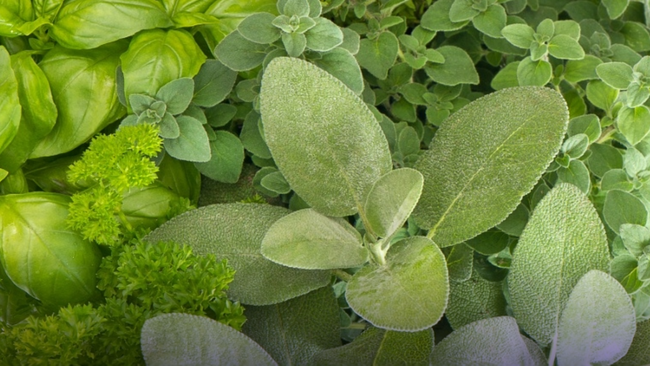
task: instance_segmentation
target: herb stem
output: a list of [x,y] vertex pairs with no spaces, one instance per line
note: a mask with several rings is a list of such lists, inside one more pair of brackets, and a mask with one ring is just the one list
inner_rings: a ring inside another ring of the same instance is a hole
[[335,269],[331,270],[331,273],[343,281],[348,282],[352,279],[352,275],[348,273],[343,270],[339,269]]

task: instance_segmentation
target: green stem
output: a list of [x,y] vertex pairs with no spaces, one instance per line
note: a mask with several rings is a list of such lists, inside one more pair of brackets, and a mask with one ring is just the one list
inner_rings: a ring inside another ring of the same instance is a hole
[[331,270],[331,273],[343,281],[348,282],[352,279],[352,275],[340,269],[335,269]]

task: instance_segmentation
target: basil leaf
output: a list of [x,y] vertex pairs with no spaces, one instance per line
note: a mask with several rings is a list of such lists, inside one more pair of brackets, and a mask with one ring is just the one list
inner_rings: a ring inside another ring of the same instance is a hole
[[15,76],[12,68],[9,54],[3,46],[0,46],[0,152],[2,152],[12,141],[18,132],[21,118],[21,107],[19,97],[18,83]]

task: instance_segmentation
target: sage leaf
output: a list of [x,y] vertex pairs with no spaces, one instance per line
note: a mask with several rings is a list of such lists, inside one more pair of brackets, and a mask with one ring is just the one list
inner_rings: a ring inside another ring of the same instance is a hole
[[199,163],[195,163],[195,167],[204,175],[213,180],[225,183],[236,183],[239,179],[245,157],[244,148],[239,138],[230,132],[221,130],[215,130],[215,140],[209,142],[211,154],[210,161]]
[[513,365],[543,365],[529,352],[528,348],[514,318],[506,316],[501,316],[477,321],[457,329],[436,345],[431,355],[431,366],[466,366],[481,365],[490,366]]
[[510,304],[520,326],[535,340],[542,346],[551,343],[556,334],[560,315],[574,286],[583,275],[592,269],[607,270],[609,261],[609,247],[602,223],[595,209],[589,200],[577,187],[566,183],[556,185],[537,205],[514,251],[508,279],[508,288],[510,295]]
[[0,260],[7,275],[13,283],[31,296],[50,306],[65,306],[69,304],[82,303],[97,295],[95,273],[99,267],[101,255],[95,244],[83,239],[80,234],[67,228],[66,222],[70,197],[57,193],[37,192],[0,196]]
[[52,156],[67,152],[87,141],[94,135],[105,127],[123,116],[126,111],[117,98],[116,87],[117,83],[115,71],[120,62],[119,55],[125,51],[126,44],[120,41],[90,50],[78,51],[56,46],[45,55],[39,65],[45,75],[49,81],[53,100],[58,109],[58,116],[57,121],[50,133],[42,140],[38,144],[31,153],[30,158]]
[[155,29],[138,33],[131,41],[128,50],[120,56],[121,64],[124,77],[125,96],[136,93],[154,96],[163,85],[180,78],[192,78],[199,72],[201,65],[205,62],[206,57],[188,31],[172,29],[168,30]]
[[424,186],[421,198],[413,213],[418,226],[430,230],[429,237],[442,247],[453,245],[471,238],[503,221],[518,205],[522,197],[532,189],[560,147],[568,121],[567,108],[560,94],[545,88],[519,87],[499,91],[473,101],[444,121],[436,135],[429,150],[422,154],[414,167],[424,175]]
[[257,305],[272,305],[305,294],[328,284],[330,280],[329,271],[309,271],[290,268],[276,264],[264,258],[259,250],[264,236],[273,223],[288,213],[286,209],[269,205],[233,203],[212,205],[187,212],[170,220],[146,236],[145,240],[149,242],[172,241],[182,244],[190,245],[196,254],[213,254],[219,259],[227,259],[229,264],[238,272],[228,290],[229,298],[244,304]]
[[607,193],[603,209],[603,216],[606,223],[618,235],[621,225],[626,224],[636,224],[644,226],[646,223],[648,213],[646,207],[640,199],[630,193],[619,190],[612,190]]
[[358,97],[340,81],[321,69],[307,62],[297,59],[280,57],[273,60],[267,67],[263,76],[260,98],[262,121],[266,142],[278,167],[295,192],[311,206],[328,216],[348,216],[362,209],[365,196],[373,183],[393,167],[387,141],[374,115]]
[[178,116],[176,119],[180,132],[179,138],[171,139],[164,139],[164,146],[167,153],[171,156],[178,159],[195,162],[208,162],[211,158],[210,142],[203,126],[200,121],[188,116]]
[[[386,329],[411,332],[426,329],[437,323],[443,314],[447,304],[447,298],[449,290],[448,277],[444,255],[432,241],[424,237],[415,236],[401,240],[390,247],[386,257],[386,263],[382,265],[369,264],[356,273],[348,283],[346,295],[347,302],[353,310],[375,326]],[[406,297],[409,301],[405,302]],[[398,308],[399,312],[394,311]]]
[[388,238],[405,223],[414,208],[421,194],[423,183],[423,178],[421,173],[415,170],[408,168],[393,170],[379,178],[374,184],[368,193],[364,207],[370,230],[380,237]]
[[503,294],[502,287],[502,282],[494,282],[485,280],[474,269],[469,280],[462,282],[450,281],[450,288],[449,303],[445,315],[452,328],[456,329],[479,320],[506,315],[506,300]]
[[289,267],[307,269],[328,269],[357,267],[363,265],[368,259],[368,251],[362,245],[362,239],[356,229],[344,220],[325,216],[312,209],[306,209],[294,212],[280,219],[274,223],[264,237],[262,243],[261,252],[263,256],[272,261]]
[[636,324],[636,333],[629,349],[625,356],[616,363],[617,366],[630,366],[645,365],[650,363],[650,319]]
[[237,78],[237,73],[233,71],[217,60],[207,60],[201,67],[198,73],[194,78],[195,85],[194,88],[194,94],[192,102],[198,106],[203,107],[214,107],[225,99],[231,91]]
[[390,366],[399,364],[418,365],[424,366],[429,365],[429,357],[434,345],[434,335],[431,329],[415,332],[397,332],[371,327],[365,331],[352,342],[344,346],[321,351],[313,357],[312,364],[318,366],[350,365],[361,366]]
[[629,296],[619,283],[609,275],[600,271],[594,270],[585,274],[576,285],[571,293],[562,314],[559,324],[557,342],[557,360],[559,365],[576,365],[597,364],[610,365],[624,356],[627,352],[633,340],[636,329],[636,322],[635,311]]
[[188,364],[199,365],[246,365],[255,366],[278,365],[268,353],[252,340],[243,334],[228,326],[206,317],[180,313],[170,313],[161,315],[145,320],[140,337],[142,352],[147,366],[178,365]]
[[64,47],[74,49],[91,49],[132,35],[144,29],[171,27],[173,24],[160,2],[149,0],[81,0],[72,2],[65,2],[59,12],[53,25],[50,30],[49,35]]
[[21,106],[19,96],[18,83],[11,65],[10,56],[4,46],[0,46],[0,138],[0,154],[12,142],[19,130],[21,115]]
[[[340,318],[338,304],[331,287],[327,286],[302,296],[277,304],[262,307],[246,306],[246,319],[242,331],[266,350],[280,365],[312,365],[311,357],[320,351],[341,346],[340,333]],[[305,319],[310,319],[306,323]]]

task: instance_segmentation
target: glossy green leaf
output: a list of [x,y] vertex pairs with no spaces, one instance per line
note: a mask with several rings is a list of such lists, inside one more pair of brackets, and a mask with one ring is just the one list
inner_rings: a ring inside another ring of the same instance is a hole
[[[346,295],[347,302],[354,311],[375,326],[386,329],[404,331],[416,331],[426,329],[439,321],[446,307],[449,289],[447,269],[444,256],[438,247],[429,239],[415,236],[404,239],[392,245],[386,257],[386,263],[382,265],[369,264],[358,271],[348,283]],[[409,302],[403,302],[406,297]]]
[[430,229],[429,236],[440,246],[449,246],[469,239],[494,226],[506,218],[517,206],[522,197],[531,190],[560,147],[568,120],[566,105],[559,94],[549,89],[521,87],[502,90],[476,100],[451,116],[443,123],[436,135],[429,151],[425,151],[414,167],[424,175],[425,183],[422,195],[413,215],[420,227]]
[[19,97],[19,86],[12,68],[9,54],[3,46],[0,46],[0,138],[0,153],[2,153],[15,137],[19,130],[21,115],[21,107]]
[[20,288],[35,298],[49,305],[64,306],[70,303],[80,303],[89,300],[96,292],[95,285],[96,281],[95,273],[100,263],[101,255],[96,245],[83,239],[81,235],[67,228],[66,219],[68,212],[69,197],[62,194],[39,192],[0,196],[0,259],[8,277]]
[[156,316],[145,321],[140,336],[142,351],[147,366],[178,365],[188,364],[197,365],[246,365],[255,366],[278,365],[265,350],[248,337],[232,328],[207,317],[178,313],[170,313]]
[[626,223],[631,224],[645,225],[647,218],[647,209],[641,200],[630,193],[619,190],[612,190],[607,193],[603,209],[603,216],[606,223],[614,232],[618,234],[621,225]]
[[634,338],[630,347],[626,355],[615,364],[618,366],[632,366],[645,365],[650,363],[650,319],[642,322],[637,323]]
[[170,241],[190,245],[196,254],[213,254],[220,259],[227,259],[229,264],[238,272],[228,291],[229,297],[244,304],[257,305],[272,305],[305,294],[328,284],[330,280],[329,271],[309,271],[290,268],[276,264],[264,258],[259,250],[264,236],[273,223],[288,213],[286,209],[269,205],[236,203],[206,206],[199,209],[187,212],[172,219],[159,227],[145,238],[147,242]]
[[533,61],[529,56],[520,62],[517,68],[517,77],[519,85],[524,86],[544,86],[549,82],[552,76],[552,66],[548,61],[544,60]]
[[424,366],[429,365],[429,357],[434,344],[434,335],[431,329],[415,332],[397,332],[371,327],[365,331],[352,342],[343,346],[322,351],[314,356],[311,364],[319,366],[349,365],[362,366],[389,366],[401,364]]
[[57,155],[71,150],[87,141],[94,135],[108,125],[123,116],[125,112],[124,107],[119,103],[116,88],[117,83],[115,71],[120,61],[119,56],[126,48],[126,44],[122,42],[115,42],[95,49],[83,51],[70,50],[57,45],[45,55],[39,64],[50,84],[53,100],[58,109],[58,115],[57,122],[51,131],[36,147],[30,156],[32,158]]
[[291,364],[304,365],[313,364],[312,356],[320,351],[334,348],[341,345],[340,334],[340,319],[338,303],[330,286],[310,292],[310,293],[278,304],[261,307],[251,306],[246,307],[246,322],[243,327],[243,332],[260,345],[280,364],[284,365]]
[[594,270],[585,274],[575,286],[564,308],[559,324],[557,340],[557,360],[560,365],[612,364],[626,354],[632,342],[636,329],[636,323],[635,312],[630,298],[618,282],[610,276],[600,271]]
[[272,261],[289,267],[307,269],[329,269],[358,267],[364,264],[368,259],[368,250],[362,246],[362,240],[360,234],[345,220],[328,217],[311,208],[294,212],[280,219],[274,223],[264,237],[262,243],[261,252],[263,256]]
[[386,238],[389,237],[404,224],[414,208],[421,194],[423,183],[423,179],[422,174],[415,170],[408,168],[401,168],[403,169],[394,170],[382,176],[378,181],[374,183],[366,198],[364,209],[370,228],[377,236]]
[[158,166],[159,170],[157,174],[159,182],[178,194],[183,197],[187,197],[195,206],[198,201],[201,188],[201,175],[192,163],[175,159],[170,156],[166,155]]
[[399,49],[397,37],[392,32],[383,32],[375,40],[367,39],[361,39],[359,51],[356,56],[359,65],[370,72],[374,76],[381,80],[386,79],[389,69],[394,65]]
[[489,366],[512,365],[545,365],[538,362],[539,358],[534,358],[528,348],[523,336],[519,334],[519,329],[514,318],[502,316],[477,321],[464,326],[454,331],[435,346],[431,356],[431,366],[463,366],[482,365]]
[[210,144],[206,131],[200,121],[188,116],[180,116],[176,118],[180,131],[180,136],[174,139],[164,139],[164,146],[167,153],[171,156],[178,159],[195,162],[208,162],[212,159]]
[[213,180],[225,183],[236,183],[239,179],[245,157],[244,148],[238,137],[227,131],[217,130],[215,132],[216,138],[210,142],[211,157],[208,162],[200,163],[195,163],[195,165],[202,174]]
[[231,91],[234,85],[237,75],[237,73],[228,68],[220,62],[216,60],[208,60],[202,66],[199,72],[194,78],[195,85],[194,88],[194,95],[192,102],[197,105],[203,107],[213,107],[225,99]]
[[381,129],[374,116],[361,100],[338,80],[316,66],[301,60],[282,57],[274,59],[267,67],[262,80],[261,97],[261,110],[265,139],[277,165],[295,192],[314,208],[329,216],[345,216],[353,214],[363,207],[364,198],[373,183],[382,175],[391,170],[392,166],[388,145]]
[[450,288],[449,303],[445,314],[446,318],[453,329],[457,329],[465,325],[479,320],[506,315],[506,301],[502,289],[502,282],[494,282],[485,280],[475,271],[473,271],[471,278],[463,282],[450,281]]
[[169,27],[173,25],[171,20],[159,2],[151,0],[81,0],[72,2],[65,2],[48,34],[64,47],[75,49],[91,49],[132,35],[145,29]]
[[460,84],[472,84],[474,85],[479,83],[479,76],[469,55],[461,48],[453,46],[443,46],[436,49],[444,58],[445,62],[441,64],[430,64],[425,67],[425,71],[430,78],[440,84],[450,86],[454,86]]
[[198,73],[206,58],[201,50],[194,40],[191,34],[183,30],[165,30],[155,29],[138,33],[131,41],[128,50],[120,56],[121,64],[124,76],[125,96],[136,93],[154,96],[163,85],[180,78],[192,78]]
[[543,346],[552,342],[557,331],[559,317],[573,287],[583,275],[592,269],[606,270],[609,262],[609,247],[603,226],[595,209],[585,195],[574,186],[569,184],[558,184],[538,204],[521,236],[513,255],[513,259],[508,278],[508,287],[510,295],[510,303],[517,321],[530,336]]

